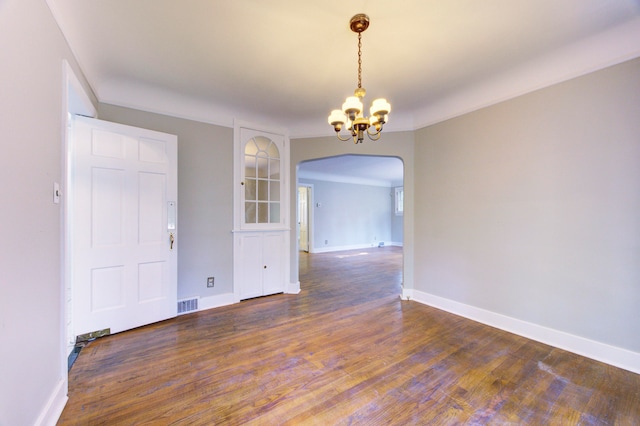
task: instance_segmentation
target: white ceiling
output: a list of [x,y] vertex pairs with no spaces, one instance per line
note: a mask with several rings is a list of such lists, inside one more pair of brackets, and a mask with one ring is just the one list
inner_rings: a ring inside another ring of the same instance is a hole
[[349,0],[296,1],[292,0],[47,0],[64,34],[99,101],[232,127],[234,118],[288,128],[292,137],[322,136],[334,133],[325,120],[330,110],[340,107],[345,97],[352,94],[357,82],[357,37],[348,27],[349,18],[358,12],[368,13],[372,24],[363,35],[363,85],[368,91],[366,101],[385,96],[392,104],[388,130],[412,130],[594,70],[640,56],[640,2],[636,0]]
[[339,156],[302,162],[298,167],[297,178],[360,184],[390,187],[403,186],[404,170],[403,162],[399,158],[376,156],[352,155]]

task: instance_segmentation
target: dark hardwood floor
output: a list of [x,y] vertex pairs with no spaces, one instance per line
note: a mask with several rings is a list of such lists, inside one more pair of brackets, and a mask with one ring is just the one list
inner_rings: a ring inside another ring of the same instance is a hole
[[275,295],[188,315],[93,341],[81,352],[69,375],[69,401],[58,424],[62,425],[167,424],[346,425],[410,424],[619,425],[640,424],[640,376],[413,302],[400,300],[402,249],[387,247],[356,251],[319,254],[300,254],[300,277],[302,292],[298,295]]

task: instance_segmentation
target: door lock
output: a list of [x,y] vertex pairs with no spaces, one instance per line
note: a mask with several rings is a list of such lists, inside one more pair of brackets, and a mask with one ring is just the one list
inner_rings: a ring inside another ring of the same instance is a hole
[[170,250],[173,250],[174,241],[174,239],[175,241],[173,232],[170,233],[170,239],[169,237],[170,243]]

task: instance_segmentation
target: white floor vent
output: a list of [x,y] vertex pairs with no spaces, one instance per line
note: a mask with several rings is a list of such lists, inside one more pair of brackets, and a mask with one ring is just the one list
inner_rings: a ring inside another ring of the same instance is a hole
[[193,298],[191,299],[186,299],[178,301],[178,315],[193,312],[198,310],[198,298]]

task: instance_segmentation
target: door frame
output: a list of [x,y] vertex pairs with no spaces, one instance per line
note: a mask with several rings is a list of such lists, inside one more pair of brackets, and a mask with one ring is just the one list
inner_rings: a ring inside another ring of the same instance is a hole
[[[300,188],[306,188],[307,194],[307,252],[312,253],[314,252],[313,235],[313,231],[314,199],[314,185],[309,183],[302,183],[298,182],[297,187],[298,189],[297,194],[299,197],[299,192]],[[297,217],[297,237],[298,244],[297,251],[300,251],[300,217]],[[298,197],[297,201],[297,214],[300,215],[300,203]]]
[[91,99],[67,60],[62,60],[62,67],[63,85],[61,126],[63,148],[61,152],[62,173],[61,180],[61,204],[62,204],[60,241],[62,257],[61,262],[61,293],[62,297],[61,304],[61,330],[64,337],[62,360],[65,370],[67,369],[67,359],[75,345],[72,334],[72,301],[71,286],[72,280],[71,269],[70,234],[73,220],[69,210],[69,195],[67,191],[69,187],[71,169],[70,154],[71,156],[70,129],[72,115],[80,115],[93,118],[97,118],[97,111]]

